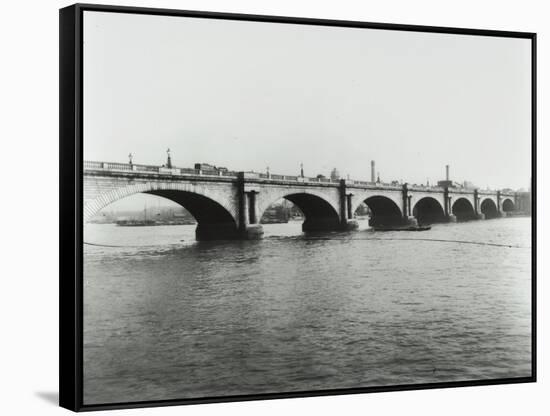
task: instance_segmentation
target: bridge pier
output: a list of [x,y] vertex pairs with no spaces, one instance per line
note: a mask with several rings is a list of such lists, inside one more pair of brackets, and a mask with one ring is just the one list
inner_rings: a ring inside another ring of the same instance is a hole
[[259,221],[257,209],[257,197],[258,191],[253,189],[245,189],[246,176],[246,172],[239,172],[237,178],[238,200],[238,217],[239,225],[235,239],[242,239],[246,240],[261,239],[264,233],[263,228]]
[[507,213],[503,210],[503,203],[501,193],[501,191],[499,190],[496,195],[497,201],[497,218],[507,217]]
[[478,189],[474,189],[474,215],[473,219],[476,220],[484,220],[485,218],[485,214],[481,213],[480,210],[480,199]]
[[445,218],[447,222],[456,223],[457,221],[457,217],[452,212],[452,204],[451,202],[452,198],[449,194],[449,188],[445,186],[443,195],[444,199],[444,210]]
[[340,191],[340,225],[339,229],[343,231],[351,231],[359,229],[359,224],[357,220],[353,219],[352,204],[353,193],[347,193],[347,185],[345,179],[341,179],[340,182],[339,193]]
[[402,202],[403,200],[402,207],[403,217],[402,221],[403,225],[416,227],[418,226],[418,222],[417,218],[413,215],[412,210],[412,206],[411,202],[412,198],[412,195],[409,195],[409,191],[407,182],[402,187]]

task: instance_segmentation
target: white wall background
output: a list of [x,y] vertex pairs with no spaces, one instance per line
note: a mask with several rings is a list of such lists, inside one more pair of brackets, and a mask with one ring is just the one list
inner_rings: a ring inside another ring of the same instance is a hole
[[[58,9],[71,3],[64,1],[4,1],[0,15],[0,144],[0,165],[3,191],[0,206],[0,236],[2,244],[0,258],[0,413],[8,415],[28,414],[35,415],[61,414],[67,411],[56,407],[57,384],[58,222]],[[541,414],[543,408],[549,406],[548,391],[550,386],[548,362],[545,358],[549,342],[548,331],[544,331],[545,317],[549,312],[543,298],[546,291],[543,254],[548,232],[542,207],[550,204],[549,196],[543,191],[548,174],[542,162],[548,146],[544,142],[548,109],[544,101],[549,85],[547,75],[550,71],[550,14],[545,1],[471,0],[438,1],[434,0],[339,1],[273,0],[202,0],[120,1],[119,4],[128,5],[369,21],[538,32],[539,146],[538,150],[539,224],[538,252],[539,256],[539,383],[533,384],[465,388],[222,404],[119,411],[119,415],[172,415],[184,413],[191,415],[227,414],[231,415],[282,414],[395,414],[432,415],[497,414],[502,415]]]

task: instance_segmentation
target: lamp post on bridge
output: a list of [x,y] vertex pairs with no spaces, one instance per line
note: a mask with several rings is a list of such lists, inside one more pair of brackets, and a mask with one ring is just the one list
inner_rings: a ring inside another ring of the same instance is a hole
[[133,164],[133,156],[131,152],[128,155],[129,161],[129,165],[132,166]]
[[168,168],[172,168],[171,156],[170,149],[169,147],[166,152],[167,154],[167,160],[166,167]]

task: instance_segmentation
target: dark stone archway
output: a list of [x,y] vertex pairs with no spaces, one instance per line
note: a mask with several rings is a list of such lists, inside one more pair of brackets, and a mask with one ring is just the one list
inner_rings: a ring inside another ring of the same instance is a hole
[[439,222],[445,222],[445,214],[444,209],[441,205],[435,198],[429,197],[424,197],[418,201],[415,205],[413,209],[413,214],[416,218],[419,224],[431,224]]
[[320,231],[329,231],[340,230],[341,228],[340,218],[338,212],[326,201],[322,198],[312,194],[306,193],[293,193],[295,194],[285,195],[284,198],[290,201],[300,209],[304,215],[305,219],[301,229],[305,232]]
[[475,213],[474,207],[468,199],[464,198],[459,198],[452,204],[452,214],[456,217],[457,221],[466,221],[471,220],[476,218]]
[[515,210],[515,206],[514,202],[510,199],[504,199],[504,200],[502,203],[502,210],[505,212],[510,212]]
[[154,190],[145,193],[162,197],[177,203],[182,206],[191,213],[198,223],[196,230],[196,240],[213,240],[236,239],[240,237],[237,225],[232,215],[221,205],[215,201],[202,195],[190,192],[175,190]]
[[480,205],[481,214],[482,212],[485,216],[485,219],[490,219],[499,217],[498,216],[498,211],[497,207],[495,203],[492,199],[488,198],[485,198]]
[[392,199],[382,196],[374,196],[368,198],[363,202],[367,205],[371,213],[371,217],[369,221],[369,226],[387,226],[403,224],[404,220],[400,209]]

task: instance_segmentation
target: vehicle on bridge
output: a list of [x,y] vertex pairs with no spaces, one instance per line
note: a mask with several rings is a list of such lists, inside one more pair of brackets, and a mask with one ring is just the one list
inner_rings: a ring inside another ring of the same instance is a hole
[[206,173],[211,173],[228,172],[228,169],[225,167],[217,167],[213,165],[206,163],[195,163],[194,168],[195,170],[199,170]]

